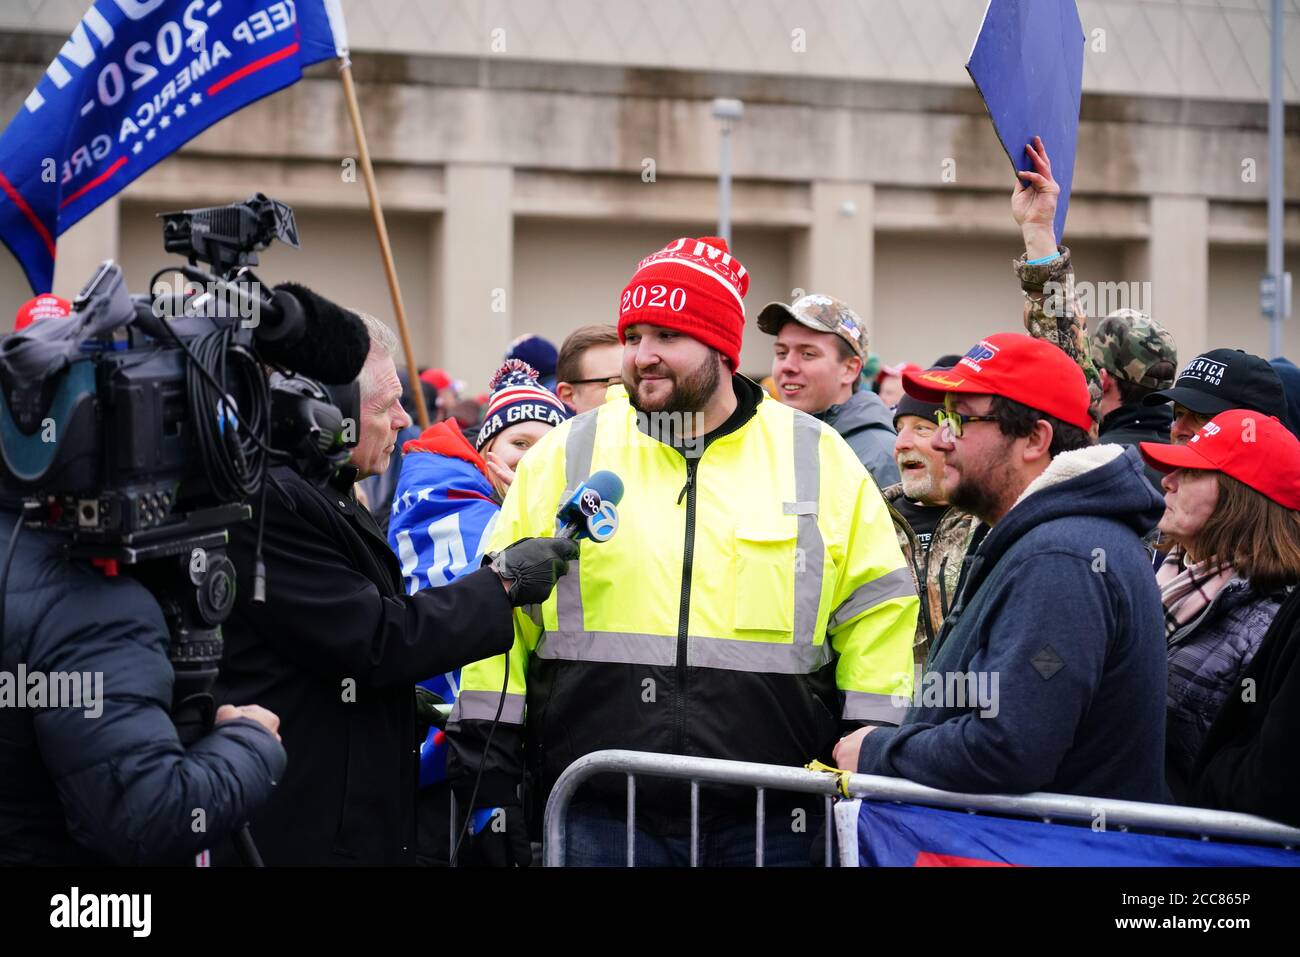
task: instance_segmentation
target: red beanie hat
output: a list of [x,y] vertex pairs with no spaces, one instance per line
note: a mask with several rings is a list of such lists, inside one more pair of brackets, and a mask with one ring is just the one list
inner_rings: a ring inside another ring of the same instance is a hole
[[676,330],[720,351],[734,372],[738,366],[745,318],[743,300],[749,285],[749,277],[744,267],[730,255],[726,241],[718,237],[678,238],[659,251],[641,260],[634,276],[622,293],[618,326],[619,340],[624,341],[627,326],[640,323]]

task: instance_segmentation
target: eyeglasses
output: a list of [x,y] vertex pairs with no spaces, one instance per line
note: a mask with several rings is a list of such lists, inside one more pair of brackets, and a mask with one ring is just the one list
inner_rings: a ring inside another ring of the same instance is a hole
[[1173,403],[1173,413],[1175,420],[1188,416],[1195,422],[1198,428],[1204,425],[1213,419],[1213,415],[1196,412],[1177,403]]
[[966,423],[974,422],[997,421],[997,415],[974,415],[961,413],[945,409],[938,409],[934,415],[936,421],[941,428],[947,426],[951,431],[954,438],[962,438],[963,428]]
[[623,381],[622,376],[614,376],[610,377],[602,377],[579,379],[570,381],[570,385],[578,385],[598,383],[602,383],[607,386],[620,385]]

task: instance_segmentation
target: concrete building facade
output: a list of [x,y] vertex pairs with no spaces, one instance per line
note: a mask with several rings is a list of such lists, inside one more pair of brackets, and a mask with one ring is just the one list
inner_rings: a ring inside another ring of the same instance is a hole
[[[982,334],[1020,328],[1020,298],[1009,263],[1022,249],[1009,209],[1012,171],[963,67],[985,6],[977,0],[847,0],[801,3],[610,0],[344,1],[364,122],[378,176],[418,361],[444,367],[480,388],[514,336],[533,331],[557,341],[580,323],[615,321],[619,293],[639,258],[678,236],[714,233],[720,127],[709,111],[716,96],[741,98],[746,112],[734,129],[734,251],[752,275],[742,369],[765,373],[771,344],[751,323],[764,303],[816,290],[850,301],[868,325],[871,347],[890,363],[962,351]],[[1084,92],[1074,188],[1065,237],[1094,312],[1129,304],[1150,310],[1177,338],[1182,357],[1227,344],[1263,353],[1269,331],[1258,310],[1258,281],[1265,268],[1267,163],[1268,3],[1264,0],[1079,0],[1086,41]],[[54,291],[71,296],[102,258],[119,258],[136,290],[164,263],[158,211],[236,201],[257,190],[292,204],[298,213],[303,249],[269,249],[260,271],[267,282],[292,278],[391,322],[393,318],[336,70],[322,63],[303,81],[219,123],[66,233],[60,240]],[[12,116],[83,11],[85,0],[0,11],[0,112]],[[1299,156],[1300,3],[1287,0],[1287,165]],[[0,254],[0,308],[12,312],[30,293],[12,257]],[[1300,186],[1287,184],[1288,264],[1300,242]],[[1285,353],[1300,357],[1300,318],[1285,326]]]

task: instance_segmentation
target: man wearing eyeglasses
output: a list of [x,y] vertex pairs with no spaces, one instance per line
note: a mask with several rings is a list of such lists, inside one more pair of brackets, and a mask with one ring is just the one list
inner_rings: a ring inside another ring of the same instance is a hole
[[916,665],[923,665],[929,649],[955,599],[964,557],[989,530],[973,515],[949,503],[944,486],[944,454],[932,444],[940,429],[935,415],[943,406],[925,402],[905,394],[897,405],[893,421],[897,433],[894,456],[902,481],[881,491],[889,507],[901,549],[911,569],[921,603],[913,649]]
[[952,369],[905,372],[905,392],[924,402],[942,403],[932,446],[944,455],[943,485],[949,502],[976,515],[992,529],[967,560],[957,598],[927,656],[927,670],[900,727],[855,730],[835,747],[838,766],[861,772],[906,777],[932,787],[961,792],[1052,792],[1151,801],[1163,801],[1164,691],[1167,679],[1162,604],[1140,537],[1163,513],[1163,502],[1147,481],[1136,449],[1091,443],[1088,385],[1080,367],[1054,344],[1008,332],[984,338]]
[[622,348],[616,327],[612,325],[589,325],[577,329],[564,340],[559,352],[556,367],[556,394],[574,414],[580,414],[603,405],[609,386],[622,385]]

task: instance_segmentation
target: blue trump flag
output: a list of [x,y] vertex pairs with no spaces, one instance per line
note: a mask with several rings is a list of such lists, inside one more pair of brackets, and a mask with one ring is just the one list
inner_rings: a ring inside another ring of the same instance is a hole
[[1072,183],[1077,141],[1085,39],[1074,0],[991,0],[966,67],[987,108],[1000,141],[1015,170],[1032,169],[1024,147],[1040,135],[1052,163],[1053,175],[1061,189],[1054,225],[1057,242],[1062,240]]
[[[398,556],[407,593],[411,595],[426,587],[440,587],[479,568],[500,511],[495,492],[485,473],[485,464],[452,421],[433,425],[416,440],[404,444],[398,483],[394,494],[388,533],[389,544]],[[431,728],[420,748],[419,785],[423,788],[446,779],[447,746],[444,733]],[[418,682],[450,704],[459,696],[460,669]]]
[[338,0],[95,0],[0,137],[0,238],[18,259],[35,293],[45,293],[52,285],[57,236],[153,166],[211,125],[248,104],[299,80],[306,65],[347,53],[347,40]]
[[864,866],[943,867],[1030,866],[1082,866],[1103,867],[1172,866],[1300,867],[1300,852],[1277,848],[1107,830],[1097,832],[1088,827],[970,814],[926,807],[863,800],[857,815],[856,859],[841,862]]

